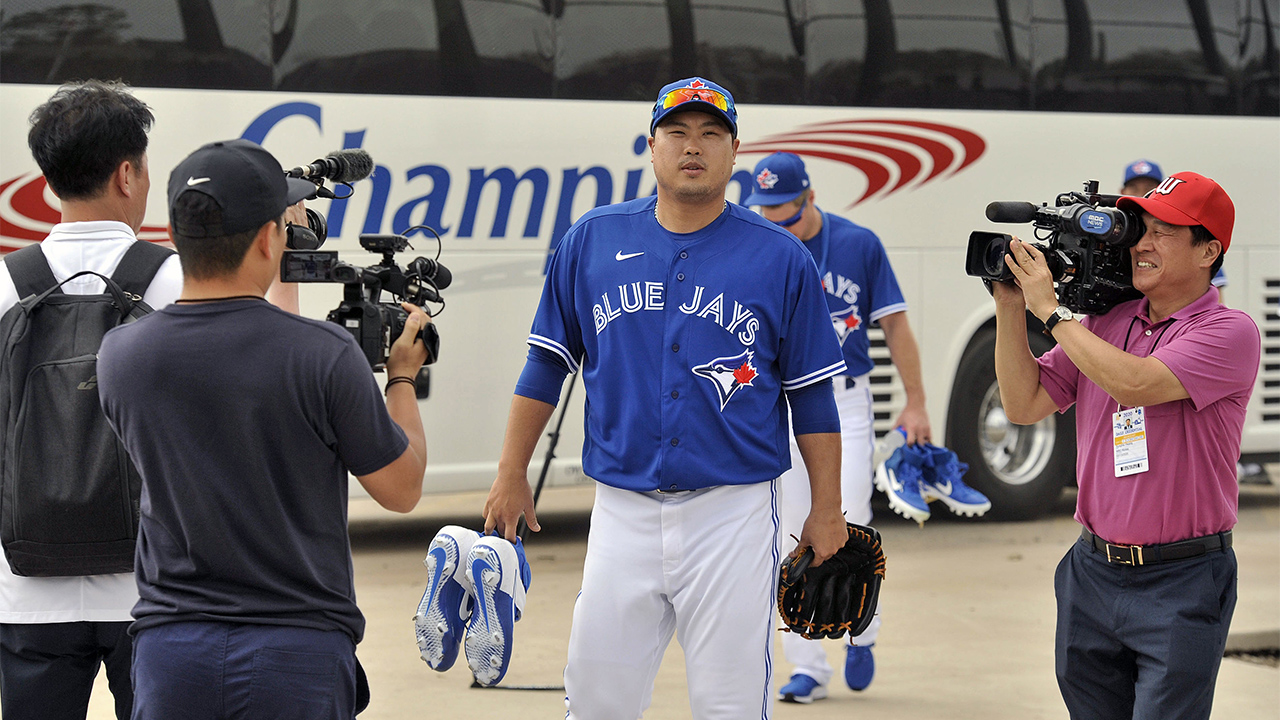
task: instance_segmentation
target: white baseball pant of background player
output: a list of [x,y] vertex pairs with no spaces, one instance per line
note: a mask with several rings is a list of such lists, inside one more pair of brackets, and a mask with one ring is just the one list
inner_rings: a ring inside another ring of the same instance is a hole
[[694,720],[769,720],[773,710],[772,645],[776,624],[775,597],[779,567],[777,480],[749,485],[725,486],[671,494],[628,491],[597,483],[582,588],[575,607],[565,676],[567,717],[573,720],[637,720],[650,704],[655,677],[672,634],[678,632],[685,657],[690,706]]
[[[853,388],[846,388],[846,375],[833,377],[834,392],[840,419],[842,443],[841,489],[843,510],[847,521],[868,526],[872,516],[870,504],[872,493],[872,460],[874,449],[872,398],[868,374],[857,377]],[[793,435],[791,439],[792,467],[781,478],[781,541],[784,555],[790,552],[795,543],[791,535],[799,537],[810,508],[809,479]],[[803,673],[826,686],[834,674],[820,640],[808,640],[794,633],[784,633],[782,641],[786,660],[794,665],[793,673]],[[880,612],[878,608],[871,624],[852,644],[863,646],[873,644],[876,640],[881,625]]]

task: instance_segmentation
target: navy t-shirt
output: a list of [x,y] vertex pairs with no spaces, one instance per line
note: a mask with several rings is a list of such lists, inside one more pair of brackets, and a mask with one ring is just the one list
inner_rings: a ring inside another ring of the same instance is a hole
[[172,305],[107,334],[98,359],[98,387],[106,417],[124,442],[143,479],[136,563],[140,599],[134,610],[135,630],[170,622],[205,620],[288,625],[347,632],[359,643],[365,622],[356,605],[347,524],[348,470],[357,476],[373,473],[400,457],[409,441],[391,419],[366,360],[352,336],[339,326],[286,313],[260,299]]

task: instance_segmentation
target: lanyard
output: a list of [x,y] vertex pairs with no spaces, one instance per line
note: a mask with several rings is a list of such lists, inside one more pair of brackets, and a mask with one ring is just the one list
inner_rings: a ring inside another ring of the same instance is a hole
[[827,262],[829,247],[829,223],[825,212],[819,210],[822,218],[822,225],[819,233],[809,242],[815,242],[818,248],[818,252],[814,253],[811,248],[811,253],[814,257],[818,267],[820,277],[824,283],[827,273]]
[[[1130,340],[1130,336],[1134,325],[1139,318],[1135,315],[1131,320],[1127,330],[1124,344],[1122,350],[1127,352],[1128,345]],[[1155,342],[1149,351],[1148,356],[1157,348],[1164,335],[1173,323],[1168,322],[1157,337]]]

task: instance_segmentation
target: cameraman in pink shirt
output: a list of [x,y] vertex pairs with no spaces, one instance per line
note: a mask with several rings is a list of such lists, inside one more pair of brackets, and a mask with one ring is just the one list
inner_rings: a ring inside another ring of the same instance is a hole
[[[1083,525],[1081,537],[1061,561],[1054,578],[1058,605],[1055,673],[1072,718],[1209,718],[1215,682],[1236,600],[1237,563],[1230,543],[1238,507],[1236,468],[1244,420],[1260,362],[1260,334],[1248,314],[1221,306],[1211,281],[1230,245],[1235,206],[1215,181],[1188,171],[1167,177],[1144,197],[1122,197],[1117,206],[1140,214],[1147,229],[1131,253],[1134,286],[1145,297],[1120,304],[1105,314],[1077,319],[1058,303],[1042,251],[1029,244],[1013,240],[1006,261],[1017,283],[993,283],[997,312],[996,370],[1004,408],[1013,423],[1031,424],[1076,405],[1078,498],[1075,518]],[[1037,361],[1028,347],[1025,310],[1043,321],[1058,345]]]

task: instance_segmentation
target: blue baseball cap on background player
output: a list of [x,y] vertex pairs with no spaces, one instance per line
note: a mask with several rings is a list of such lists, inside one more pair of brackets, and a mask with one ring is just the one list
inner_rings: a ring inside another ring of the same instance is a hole
[[710,113],[724,120],[731,130],[733,137],[737,137],[737,111],[732,96],[727,90],[716,84],[699,77],[693,77],[668,84],[661,89],[653,109],[650,131],[652,137],[659,122],[671,113],[694,110]]
[[1149,178],[1158,182],[1162,181],[1164,177],[1160,168],[1156,163],[1148,160],[1140,159],[1131,163],[1125,168],[1123,184],[1127,184],[1138,178]]
[[795,154],[779,152],[766,157],[757,164],[752,172],[753,184],[753,193],[742,202],[748,206],[772,206],[781,205],[792,201],[809,188],[810,182],[803,160]]

